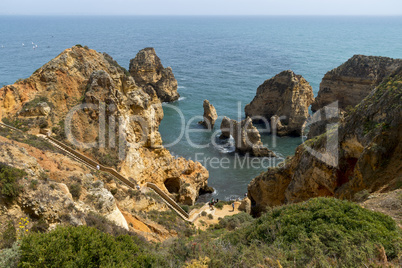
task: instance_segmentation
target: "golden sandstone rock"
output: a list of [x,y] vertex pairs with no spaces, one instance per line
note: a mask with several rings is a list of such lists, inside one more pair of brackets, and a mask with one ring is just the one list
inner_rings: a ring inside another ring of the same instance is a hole
[[[59,139],[72,145],[82,152],[106,165],[114,167],[123,175],[140,184],[151,181],[171,195],[174,199],[192,205],[198,196],[200,190],[207,186],[208,172],[200,163],[174,158],[163,146],[158,128],[163,116],[163,112],[157,88],[153,89],[143,85],[148,76],[168,80],[171,85],[169,92],[178,97],[173,74],[165,78],[164,74],[169,72],[161,64],[153,49],[146,49],[145,62],[136,60],[137,71],[147,69],[148,57],[153,56],[153,74],[148,73],[138,82],[126,70],[118,65],[109,55],[79,46],[75,46],[66,50],[33,73],[30,77],[13,85],[6,86],[0,89],[0,103],[1,117],[12,121],[18,119],[33,134],[39,133],[40,128],[51,128]],[[136,58],[141,58],[145,52],[141,51]],[[173,180],[176,187],[169,188]],[[72,113],[74,107],[79,107]],[[70,131],[65,133],[67,127]]]

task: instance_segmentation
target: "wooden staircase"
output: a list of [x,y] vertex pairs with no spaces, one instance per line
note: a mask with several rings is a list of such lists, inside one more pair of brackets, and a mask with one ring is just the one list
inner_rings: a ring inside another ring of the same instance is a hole
[[[90,168],[96,171],[99,166],[99,170],[105,172],[109,174],[116,179],[120,181],[132,189],[136,190],[136,184],[123,176],[114,169],[109,167],[104,166],[90,158],[75,150],[63,143],[59,141],[48,135],[39,135],[68,156]],[[160,196],[163,201],[176,213],[184,220],[190,222],[189,215],[186,211],[184,211],[180,205],[171,198],[162,190],[156,185],[148,182],[145,186],[151,189]],[[16,131],[23,132],[23,131],[13,127],[0,122],[0,127],[4,127]]]

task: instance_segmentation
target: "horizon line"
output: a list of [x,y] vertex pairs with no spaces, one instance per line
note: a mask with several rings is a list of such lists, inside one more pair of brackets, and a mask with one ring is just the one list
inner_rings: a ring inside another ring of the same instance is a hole
[[183,14],[56,14],[4,14],[0,13],[0,16],[33,16],[31,17],[44,16],[52,17],[61,16],[67,16],[76,17],[80,16],[97,17],[101,16],[106,17],[401,17],[402,14],[189,14],[191,15]]

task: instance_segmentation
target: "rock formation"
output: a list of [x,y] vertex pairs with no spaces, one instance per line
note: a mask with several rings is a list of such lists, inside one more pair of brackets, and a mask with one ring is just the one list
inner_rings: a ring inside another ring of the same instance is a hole
[[208,100],[204,100],[203,104],[204,112],[203,116],[205,120],[198,123],[204,126],[204,127],[209,129],[213,129],[214,127],[215,122],[218,117],[215,107],[211,104],[210,104]]
[[302,127],[309,115],[308,108],[314,100],[314,97],[312,89],[308,82],[300,75],[296,75],[293,71],[288,70],[280,73],[274,77],[266,81],[258,87],[256,95],[252,101],[252,102],[245,106],[245,114],[255,120],[266,120],[267,123],[272,118],[274,123],[271,122],[271,127],[277,129],[277,135],[283,136],[286,135],[291,135],[300,136],[301,134]]
[[[53,228],[59,224],[66,224],[76,226],[85,224],[93,226],[94,220],[98,219],[107,224],[99,215],[103,216],[117,225],[155,241],[162,241],[175,235],[156,223],[141,217],[142,213],[152,210],[163,211],[170,210],[162,200],[156,200],[141,192],[129,190],[126,186],[120,184],[104,174],[96,174],[87,167],[74,159],[59,153],[55,148],[49,147],[48,143],[39,138],[34,139],[29,135],[7,130],[0,126],[0,163],[6,163],[10,167],[17,168],[25,171],[26,175],[17,181],[21,189],[20,193],[14,200],[6,199],[0,193],[0,222],[7,222],[11,220],[17,224],[20,219],[28,216],[30,220],[28,228],[33,231],[35,226],[39,226],[42,232]],[[29,140],[35,147],[16,141],[18,140]],[[0,231],[2,233],[7,225],[1,224]]]
[[259,132],[257,128],[252,125],[252,120],[248,117],[240,122],[235,120],[224,117],[222,121],[220,129],[222,133],[220,137],[221,139],[225,139],[231,136],[234,138],[235,142],[236,151],[242,154],[250,154],[251,156],[262,157],[275,157],[275,155],[272,151],[267,148],[263,146]]
[[[192,205],[198,196],[201,189],[207,186],[208,172],[199,162],[188,161],[182,158],[176,159],[163,146],[158,128],[163,116],[161,102],[152,87],[142,87],[121,67],[108,54],[102,54],[90,49],[76,46],[66,50],[32,74],[29,78],[0,89],[0,118],[19,123],[21,127],[36,135],[44,127],[52,129],[58,139],[76,146],[79,150],[107,166],[114,166],[123,175],[138,183],[153,182],[177,200]],[[73,107],[79,107],[76,111],[71,113]],[[170,189],[172,182],[177,186]]]
[[402,68],[397,71],[380,85],[352,111],[338,127],[334,127],[324,134],[309,140],[297,148],[294,156],[287,159],[281,166],[271,169],[252,180],[248,187],[248,195],[256,209],[263,209],[267,206],[273,206],[306,200],[313,197],[322,196],[332,196],[344,199],[352,199],[357,192],[364,190],[370,192],[391,190],[396,188],[402,177],[402,85]]
[[154,90],[159,98],[163,102],[171,102],[179,99],[180,95],[177,91],[177,81],[175,78],[171,68],[170,67],[164,68],[159,57],[156,54],[154,48],[149,47],[139,51],[135,58],[130,60],[129,72],[133,77],[136,83],[140,86],[146,88],[146,90]]
[[362,101],[376,86],[380,84],[383,79],[388,76],[400,66],[402,66],[402,60],[398,59],[393,59],[385,57],[368,56],[360,55],[354,55],[352,58],[338,67],[326,73],[322,80],[318,94],[314,102],[311,107],[312,111],[316,111],[325,106],[337,101],[340,109],[345,109],[349,106],[353,107]]

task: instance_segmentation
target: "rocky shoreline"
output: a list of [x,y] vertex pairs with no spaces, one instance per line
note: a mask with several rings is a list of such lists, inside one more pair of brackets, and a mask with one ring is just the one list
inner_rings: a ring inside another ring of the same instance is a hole
[[[50,225],[66,222],[73,225],[85,224],[89,212],[96,212],[112,220],[124,229],[161,234],[165,239],[177,234],[143,218],[141,213],[156,210],[166,211],[167,206],[146,195],[136,193],[106,177],[90,171],[80,163],[66,158],[57,152],[33,149],[42,146],[26,138],[41,133],[46,133],[105,165],[116,169],[133,183],[140,186],[150,182],[155,184],[176,201],[185,206],[193,206],[200,194],[209,193],[213,190],[208,185],[209,172],[201,163],[175,157],[163,146],[158,128],[163,117],[162,103],[178,100],[177,82],[170,67],[164,68],[153,47],[142,49],[130,62],[129,72],[123,68],[106,53],[100,53],[85,47],[75,46],[66,50],[33,73],[31,77],[0,89],[0,118],[10,124],[24,130],[27,136],[15,137],[11,132],[0,138],[3,150],[0,154],[0,162],[28,173],[31,179],[22,182],[26,190],[18,198],[14,208],[8,209],[5,199],[1,201],[7,209],[2,215],[17,217],[25,214],[43,219]],[[221,139],[234,138],[236,153],[256,157],[276,157],[275,153],[263,145],[260,133],[253,123],[263,121],[279,136],[304,136],[306,125],[309,130],[306,141],[296,149],[295,155],[286,159],[283,163],[262,173],[249,183],[247,196],[240,205],[241,210],[257,215],[268,208],[324,196],[352,200],[361,192],[387,192],[399,187],[402,176],[401,120],[402,116],[402,60],[356,55],[345,63],[324,75],[318,95],[315,99],[310,85],[303,77],[289,70],[280,73],[260,85],[252,102],[245,107],[245,120],[238,121],[224,116],[220,126]],[[217,109],[205,99],[202,126],[212,133],[218,117]],[[82,194],[77,197],[74,188],[81,184]],[[51,206],[51,199],[63,200],[56,206]],[[61,216],[67,213],[71,216],[67,220]],[[317,113],[310,116],[309,107]],[[338,106],[326,105],[338,101]],[[71,115],[70,110],[81,107]],[[48,198],[41,198],[46,191]],[[75,209],[71,213],[66,207]],[[134,197],[137,204],[131,204]]]

